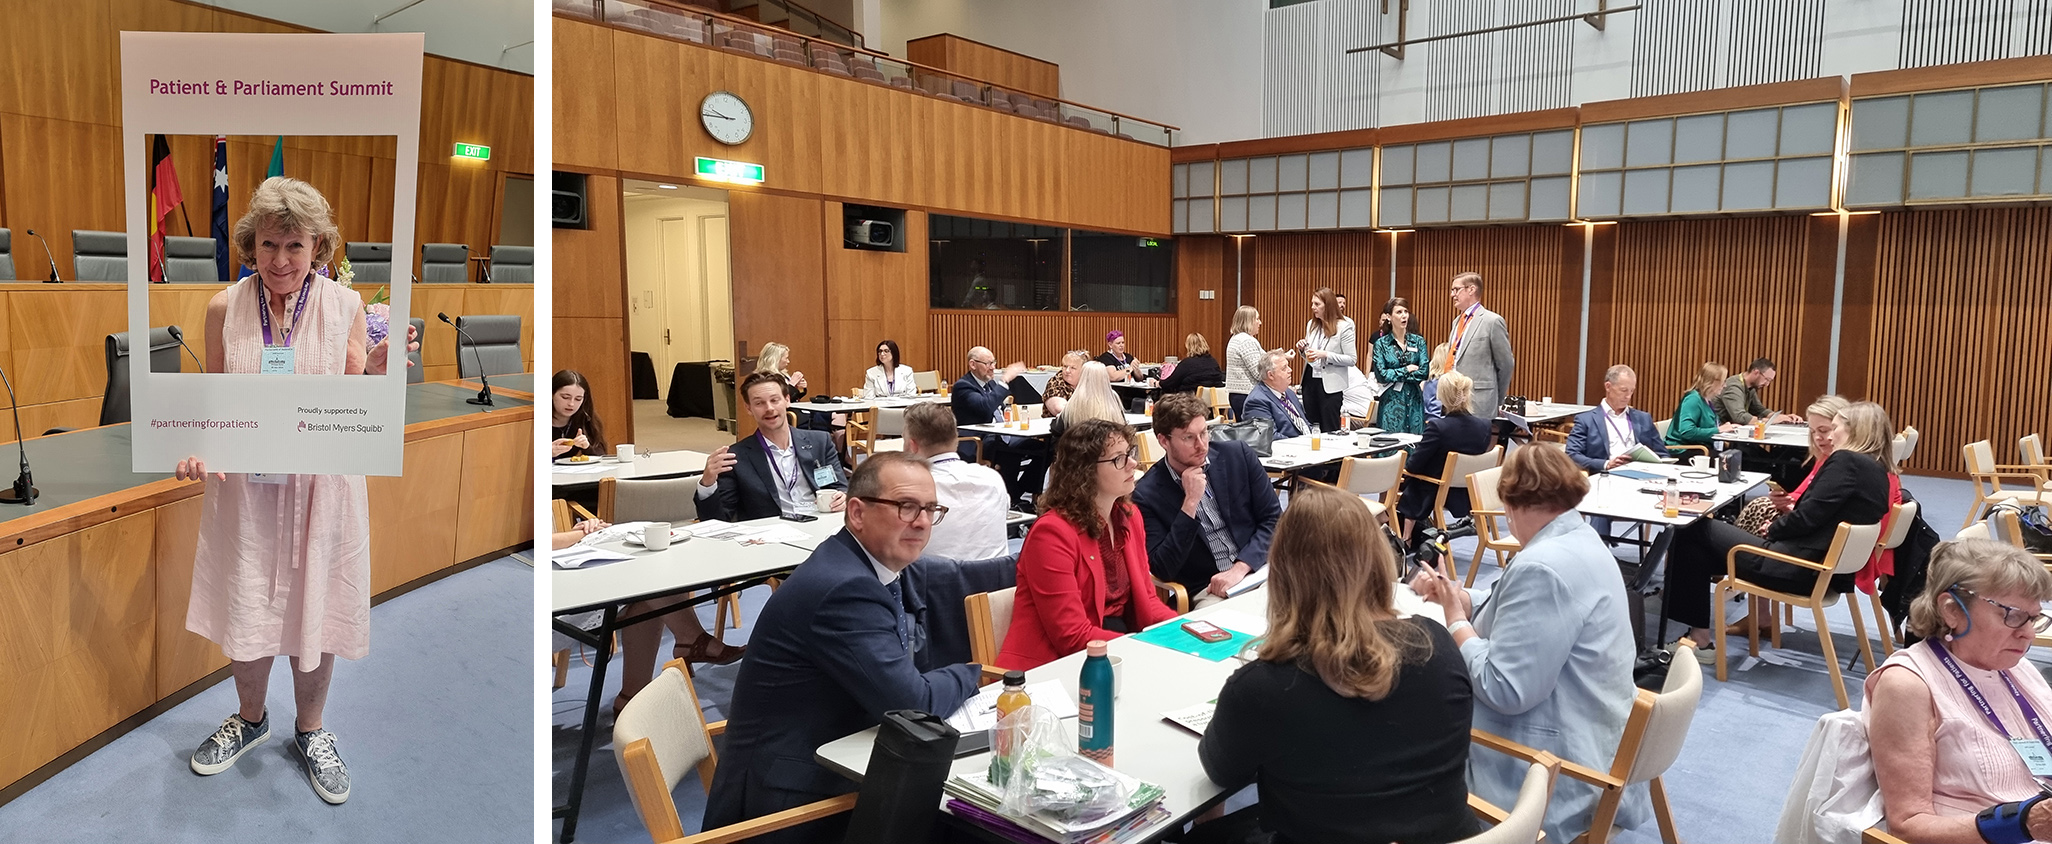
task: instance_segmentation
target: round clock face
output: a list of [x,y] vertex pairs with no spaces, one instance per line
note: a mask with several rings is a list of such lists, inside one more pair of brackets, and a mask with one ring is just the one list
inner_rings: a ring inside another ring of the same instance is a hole
[[752,112],[744,101],[734,94],[722,90],[706,96],[701,105],[701,121],[707,132],[718,141],[730,145],[740,144],[751,136],[753,128]]

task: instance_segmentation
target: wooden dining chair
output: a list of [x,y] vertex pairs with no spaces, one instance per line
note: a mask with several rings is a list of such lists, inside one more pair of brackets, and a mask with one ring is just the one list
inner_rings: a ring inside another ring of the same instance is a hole
[[937,392],[940,387],[940,379],[937,370],[915,371],[915,385],[918,392],[925,393]]
[[[902,451],[903,447],[905,408],[879,407],[862,422],[859,429],[856,421],[851,419],[847,441],[851,456],[857,453],[871,455],[883,451]],[[859,442],[856,435],[858,431],[863,435]]]
[[[1878,544],[1879,550],[1892,551],[1898,548],[1905,542],[1920,511],[1920,505],[1914,501],[1907,501],[1892,506],[1886,525],[1886,530]],[[1884,658],[1893,654],[1897,632],[1886,612],[1880,596],[1881,588],[1877,585],[1875,592],[1869,595],[1875,615]]]
[[1233,416],[1231,409],[1230,397],[1224,387],[1199,387],[1197,391],[1198,398],[1208,407],[1211,414],[1211,418],[1216,420],[1231,421]]
[[724,732],[726,721],[707,723],[691,681],[685,674],[683,660],[669,662],[661,673],[623,708],[613,726],[613,749],[632,802],[653,841],[680,844],[711,844],[741,840],[852,810],[858,798],[853,794],[839,796],[686,837],[672,793],[687,771],[695,771],[709,794],[718,761],[712,738]]
[[[1699,445],[1669,445],[1670,450],[1683,450],[1696,452],[1705,456],[1711,456],[1710,447]],[[1664,443],[1672,420],[1671,418],[1657,421],[1655,425],[1656,431]]]
[[1337,484],[1340,488],[1357,496],[1377,496],[1377,500],[1364,502],[1378,519],[1395,509],[1399,486],[1403,473],[1404,455],[1399,453],[1380,457],[1350,457],[1342,459]]
[[1156,437],[1149,433],[1143,433],[1138,437],[1139,465],[1143,472],[1149,469],[1162,458],[1161,448]]
[[1432,514],[1433,524],[1443,531],[1447,529],[1448,523],[1445,507],[1447,497],[1452,489],[1466,489],[1468,476],[1485,469],[1501,465],[1503,449],[1500,445],[1480,454],[1467,454],[1455,452],[1447,454],[1441,477],[1433,477],[1404,472],[1403,477],[1436,485],[1436,491]]
[[[2011,501],[2021,504],[2038,504],[2052,502],[2052,496],[2041,486],[2039,476],[2029,471],[2032,467],[2027,465],[1995,463],[1990,440],[1984,439],[1962,446],[1962,455],[1973,484],[1976,504],[1969,507],[1962,528],[1982,518],[1996,504]],[[2004,487],[2002,478],[2009,478],[2022,482],[2021,488],[2015,485]]]
[[1536,844],[1543,839],[1542,829],[1546,813],[1562,764],[1559,758],[1540,750],[1528,768],[1513,808],[1507,812],[1470,793],[1469,808],[1479,819],[1495,824],[1492,828],[1469,838],[1461,839],[1453,844]]
[[1379,400],[1371,399],[1363,415],[1342,415],[1342,427],[1349,431],[1367,427],[1373,427],[1378,418],[1379,408]]
[[2043,448],[2039,434],[2033,433],[2019,438],[2019,450],[2020,464],[2025,471],[2038,476],[2040,490],[2052,490],[2052,460],[2048,460]]
[[[1727,553],[1727,575],[1717,582],[1713,607],[1721,607],[1737,593],[1811,609],[1815,618],[1822,653],[1832,678],[1839,709],[1849,708],[1849,699],[1824,610],[1838,601],[1838,594],[1830,592],[1830,580],[1835,575],[1856,573],[1866,565],[1879,544],[1882,524],[1858,525],[1840,523],[1823,561],[1817,562],[1751,545],[1737,545]],[[1772,589],[1741,579],[1736,572],[1736,557],[1743,552],[1818,572],[1816,582],[1809,595],[1799,595]],[[1870,673],[1875,667],[1859,601],[1846,601],[1861,653]],[[1712,624],[1717,643],[1717,677],[1720,682],[1727,680],[1728,652],[1724,625]],[[1758,655],[1759,627],[1756,623],[1749,632],[1750,653]]]
[[[1468,475],[1467,484],[1471,500],[1471,517],[1477,532],[1477,545],[1465,578],[1465,586],[1472,588],[1484,551],[1493,552],[1500,568],[1507,568],[1508,562],[1522,547],[1518,539],[1510,534],[1504,507],[1497,491],[1503,467],[1496,466]],[[1499,519],[1506,519],[1499,525]]]
[[964,605],[972,659],[982,667],[983,679],[987,682],[1001,681],[1004,671],[995,664],[1011,622],[1015,602],[1016,586],[991,592],[974,593],[964,596]]

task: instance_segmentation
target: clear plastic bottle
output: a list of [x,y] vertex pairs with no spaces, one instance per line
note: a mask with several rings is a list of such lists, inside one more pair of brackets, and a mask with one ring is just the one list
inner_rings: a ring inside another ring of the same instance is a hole
[[1663,515],[1667,518],[1675,518],[1679,516],[1680,496],[1677,479],[1671,478],[1666,480],[1662,498]]
[[1025,690],[1025,676],[1022,671],[1007,671],[1003,679],[1003,690],[995,703],[997,718],[992,727],[992,747],[994,751],[991,773],[992,782],[1001,786],[1009,779],[1014,731],[1006,729],[1004,722],[1008,715],[1031,704],[1031,698]]
[[1081,670],[1078,733],[1080,754],[1108,766],[1114,763],[1114,674],[1108,655],[1108,643],[1102,640],[1091,640],[1087,646],[1087,657]]

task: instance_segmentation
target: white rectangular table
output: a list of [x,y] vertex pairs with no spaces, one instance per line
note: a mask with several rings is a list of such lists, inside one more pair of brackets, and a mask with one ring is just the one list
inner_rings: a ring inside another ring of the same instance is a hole
[[1767,425],[1765,438],[1753,438],[1753,426],[1744,426],[1731,432],[1721,432],[1713,436],[1714,441],[1768,447],[1783,447],[1800,449],[1807,451],[1809,447],[1809,430],[1806,425],[1794,424]]
[[1397,443],[1386,446],[1369,446],[1356,435],[1340,436],[1323,436],[1319,448],[1314,451],[1311,446],[1312,437],[1308,435],[1278,439],[1273,442],[1270,456],[1262,459],[1263,467],[1273,471],[1296,471],[1337,462],[1344,458],[1387,454],[1414,445],[1423,438],[1418,434],[1386,433],[1379,435],[1396,439]]
[[[995,423],[963,425],[958,426],[958,430],[966,434],[993,434],[1025,438],[1047,438],[1050,434],[1053,418],[1039,418],[1028,420],[1023,431],[1018,423],[999,424]],[[1129,413],[1124,415],[1128,425],[1143,429],[1151,427],[1151,417],[1143,414],[1133,414]]]
[[[1536,401],[1528,401],[1526,405],[1526,413],[1520,416],[1529,426],[1538,426],[1551,424],[1566,420],[1594,408],[1594,406],[1560,402],[1548,403]],[[1513,415],[1499,409],[1498,418],[1511,419]]]
[[[1147,841],[1178,827],[1228,794],[1206,776],[1197,755],[1199,737],[1162,718],[1162,713],[1215,699],[1226,680],[1243,664],[1238,658],[1216,662],[1170,650],[1124,636],[1110,641],[1109,653],[1122,658],[1121,692],[1115,702],[1115,769],[1164,788],[1163,804],[1171,818],[1136,833],[1130,840]],[[821,746],[815,758],[829,769],[859,782],[866,770],[877,730],[872,728]],[[1267,588],[1262,587],[1163,623],[1172,625],[1229,611],[1266,619]],[[1058,680],[1073,701],[1078,698],[1080,671],[1085,654],[1079,652],[1026,672],[1028,684]],[[1413,594],[1407,585],[1395,585],[1398,612],[1424,615],[1444,623],[1443,610]],[[991,761],[988,751],[957,758],[949,775],[981,776]]]
[[610,456],[586,464],[553,463],[551,467],[551,482],[554,493],[559,497],[568,490],[597,484],[602,478],[631,479],[651,479],[685,477],[702,473],[709,455],[703,452],[688,450],[675,450],[640,456],[631,461],[620,461]]
[[879,408],[906,408],[919,404],[932,403],[947,404],[951,397],[934,393],[928,393],[910,397],[894,397],[872,398],[838,397],[839,401],[831,403],[821,403],[814,401],[799,402],[789,405],[789,410],[827,413],[855,413],[872,411]]
[[[1658,647],[1661,643],[1645,641],[1643,608],[1639,605],[1654,572],[1659,566],[1677,530],[1738,499],[1768,478],[1766,473],[1742,472],[1739,483],[1716,483],[1714,469],[1698,469],[1684,464],[1630,463],[1620,469],[1658,475],[1658,479],[1639,479],[1598,472],[1590,477],[1590,489],[1576,509],[1580,514],[1664,528],[1658,537],[1644,543],[1645,552],[1638,565],[1638,575],[1627,589],[1633,597],[1635,628],[1642,646]],[[1661,496],[1645,493],[1648,488],[1663,489],[1667,477],[1675,477],[1681,492],[1700,492],[1708,497],[1709,506],[1698,512],[1680,511],[1673,518],[1665,515]],[[1664,637],[1667,614],[1667,597],[1663,593],[1659,632]]]

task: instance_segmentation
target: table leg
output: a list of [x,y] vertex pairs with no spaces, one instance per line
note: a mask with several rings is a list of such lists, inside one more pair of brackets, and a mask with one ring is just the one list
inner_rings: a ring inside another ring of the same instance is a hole
[[599,629],[599,642],[594,647],[594,660],[588,692],[578,752],[573,764],[573,770],[566,805],[557,813],[565,819],[560,842],[567,844],[573,841],[584,788],[589,769],[590,757],[595,743],[598,717],[607,666],[611,655],[614,631],[618,608],[609,606],[605,609]]

